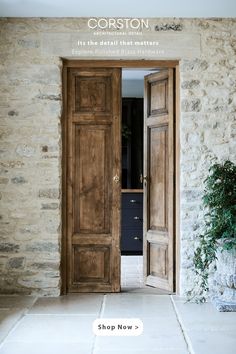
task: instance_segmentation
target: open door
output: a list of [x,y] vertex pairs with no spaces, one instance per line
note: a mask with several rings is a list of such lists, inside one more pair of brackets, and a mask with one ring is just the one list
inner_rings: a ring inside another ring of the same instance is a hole
[[68,68],[67,75],[67,179],[67,191],[66,208],[67,228],[66,232],[67,246],[67,292],[120,292],[120,197],[121,193],[120,178],[120,135],[121,72],[118,68]]
[[145,77],[144,104],[144,282],[148,285],[172,292],[174,291],[174,205],[175,201],[174,186],[174,114],[173,110],[174,98],[173,93],[174,89],[173,84],[173,69],[167,69],[167,70],[152,74]]

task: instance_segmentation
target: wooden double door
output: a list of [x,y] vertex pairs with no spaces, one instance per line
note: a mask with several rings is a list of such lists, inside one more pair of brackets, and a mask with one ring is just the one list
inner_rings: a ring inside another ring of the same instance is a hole
[[[66,253],[63,264],[66,282],[66,292],[120,292],[120,254],[121,176],[121,68],[68,67],[65,74],[66,90],[64,101],[64,129],[65,133],[64,144],[65,183],[64,187],[64,228]],[[174,102],[173,69],[166,69],[145,77],[144,112],[144,254],[144,278],[146,284],[170,291],[174,291],[174,205],[175,201],[174,192]]]

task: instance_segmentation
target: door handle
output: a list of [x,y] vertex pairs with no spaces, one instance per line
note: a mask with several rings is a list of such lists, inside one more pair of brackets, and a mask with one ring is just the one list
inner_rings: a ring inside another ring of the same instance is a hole
[[135,240],[142,241],[142,239],[140,237],[136,236],[132,238]]
[[148,178],[147,176],[143,176],[141,173],[140,178],[140,183],[142,183],[142,184],[147,182]]
[[138,216],[134,216],[134,220],[140,220],[140,217]]
[[120,180],[119,176],[117,175],[116,174],[113,178],[113,181],[117,184],[119,184]]

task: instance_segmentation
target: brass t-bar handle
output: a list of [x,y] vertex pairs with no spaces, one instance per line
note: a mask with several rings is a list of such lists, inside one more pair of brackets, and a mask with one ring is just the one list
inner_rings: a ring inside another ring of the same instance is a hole
[[140,174],[140,183],[142,183],[142,184],[146,182],[147,182],[148,177],[147,176],[143,176],[143,174]]

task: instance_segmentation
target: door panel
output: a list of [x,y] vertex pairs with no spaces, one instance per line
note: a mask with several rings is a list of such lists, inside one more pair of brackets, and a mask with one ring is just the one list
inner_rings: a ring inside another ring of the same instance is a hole
[[111,141],[111,130],[110,126],[88,125],[80,126],[76,124],[75,127],[75,186],[74,211],[75,209],[74,219],[75,225],[74,232],[81,233],[111,233],[110,226],[111,212],[110,205],[111,187],[108,182],[111,178],[110,158],[109,153]]
[[92,111],[97,112],[103,112],[110,111],[110,105],[111,103],[110,98],[110,94],[109,90],[111,86],[111,82],[110,77],[96,77],[98,78],[92,77],[87,78],[76,76],[75,88],[76,92],[75,108],[76,112],[86,112],[88,113]]
[[109,267],[110,259],[110,252],[109,247],[95,245],[93,246],[89,245],[84,246],[80,245],[81,246],[75,246],[73,255],[74,261],[73,260],[74,270],[74,276],[73,283],[100,283],[100,286],[103,282],[105,284],[109,282],[110,274],[110,265]]
[[120,69],[83,69],[69,68],[68,73],[68,140],[67,179],[67,288],[68,292],[113,292],[120,291],[120,191],[120,109]]
[[174,135],[173,96],[173,68],[146,76],[145,79],[144,120],[144,173],[146,177],[144,185],[144,274],[146,284],[170,291],[174,291],[174,183]]
[[163,127],[157,127],[149,128],[150,140],[149,172],[149,176],[152,176],[152,180],[157,183],[150,183],[149,188],[149,203],[151,212],[149,214],[149,230],[156,230],[160,229],[167,230],[168,216],[167,217],[168,205],[168,198],[167,200],[168,192],[168,132],[167,125]]

